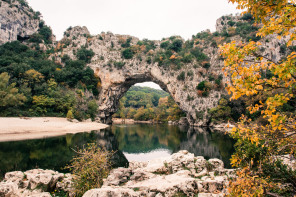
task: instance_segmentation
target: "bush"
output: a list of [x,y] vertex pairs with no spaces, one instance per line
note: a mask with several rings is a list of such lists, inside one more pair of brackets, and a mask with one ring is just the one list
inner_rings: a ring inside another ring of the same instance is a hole
[[98,111],[98,106],[95,100],[91,100],[87,105],[88,105],[88,109],[87,112],[92,120],[94,121],[97,113]]
[[174,41],[173,42],[169,47],[169,49],[170,49],[176,52],[180,52],[182,49],[183,41],[179,39]]
[[197,48],[195,48],[191,50],[191,54],[198,60],[196,61],[200,61],[207,60],[208,59],[207,55],[204,54],[201,50],[202,49],[195,47]]
[[191,63],[194,57],[192,54],[187,54],[182,58],[182,62],[187,63]]
[[74,119],[74,118],[72,110],[70,110],[68,111],[66,116],[68,120],[70,120]]
[[132,59],[134,54],[133,55],[133,51],[129,48],[128,48],[122,51],[122,57],[125,59]]
[[183,71],[177,76],[177,80],[182,81],[186,80],[185,79],[185,72]]
[[99,148],[95,143],[90,143],[84,148],[77,151],[77,155],[72,160],[70,165],[66,166],[66,169],[70,169],[74,176],[73,181],[73,185],[75,189],[76,196],[81,196],[88,190],[101,187],[103,183],[103,179],[107,177],[111,169],[111,164],[110,159],[113,154],[104,149]]
[[228,21],[227,24],[232,27],[233,26],[236,24],[234,21]]
[[118,68],[116,69],[121,69],[125,64],[125,62],[114,62],[114,67]]
[[169,41],[164,41],[166,42],[162,42],[160,45],[161,48],[165,49],[169,46],[170,42]]
[[52,31],[48,26],[44,25],[43,24],[42,28],[39,29],[39,34],[42,36],[45,43],[48,44],[52,43],[51,37],[52,35]]
[[92,50],[89,50],[85,48],[82,48],[78,50],[76,56],[78,60],[81,60],[87,62],[85,63],[90,63],[92,58],[95,54]]

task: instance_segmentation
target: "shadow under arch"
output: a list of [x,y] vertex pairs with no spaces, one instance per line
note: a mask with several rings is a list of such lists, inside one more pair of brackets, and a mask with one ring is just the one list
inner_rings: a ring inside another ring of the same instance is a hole
[[98,115],[103,123],[107,124],[111,124],[112,122],[112,115],[117,112],[117,111],[119,107],[119,101],[132,86],[138,83],[149,82],[153,82],[159,85],[162,89],[163,90],[170,94],[170,95],[182,111],[186,112],[187,111],[180,106],[180,101],[176,100],[174,96],[174,91],[170,91],[167,86],[163,81],[157,79],[150,74],[137,74],[125,79],[123,82],[119,83],[112,84],[112,85],[106,88],[102,86],[101,91],[99,97],[99,113]]

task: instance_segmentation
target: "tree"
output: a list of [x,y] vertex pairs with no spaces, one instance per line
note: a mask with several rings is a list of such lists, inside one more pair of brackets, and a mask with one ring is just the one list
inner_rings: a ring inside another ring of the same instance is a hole
[[26,98],[23,94],[19,93],[18,94],[18,90],[15,86],[15,83],[9,84],[9,80],[10,78],[8,74],[8,73],[5,72],[0,74],[0,107],[16,106],[21,105],[26,101]]
[[[264,124],[255,123],[243,115],[237,127],[233,129],[232,134],[238,141],[236,148],[236,152],[232,157],[232,164],[241,169],[238,173],[238,177],[236,181],[232,182],[230,189],[230,194],[234,196],[255,196],[270,195],[275,196],[286,194],[291,195],[296,193],[295,174],[294,181],[282,182],[280,181],[288,181],[281,178],[273,178],[276,170],[281,168],[276,167],[277,159],[271,159],[278,155],[290,154],[295,156],[296,152],[296,132],[295,107],[292,113],[289,111],[283,110],[283,106],[296,98],[296,52],[291,52],[279,61],[274,61],[271,57],[261,55],[259,48],[263,43],[251,41],[246,43],[232,41],[234,42],[220,46],[221,53],[225,60],[225,65],[224,69],[226,73],[231,79],[228,85],[227,89],[232,99],[237,99],[244,96],[259,98],[257,102],[249,105],[248,109],[251,114],[257,113],[262,114],[262,118],[266,120]],[[257,35],[263,38],[269,35],[277,35],[277,40],[286,41],[286,47],[293,46],[296,39],[296,34],[294,29],[296,25],[296,10],[295,1],[281,0],[266,1],[264,0],[229,0],[233,3],[237,3],[239,9],[246,9],[257,21],[262,23],[262,27],[258,31]],[[290,184],[290,187],[284,186],[284,182]],[[266,77],[266,73],[270,73],[269,77]],[[282,36],[287,39],[281,40]],[[283,171],[278,171],[283,174]]]

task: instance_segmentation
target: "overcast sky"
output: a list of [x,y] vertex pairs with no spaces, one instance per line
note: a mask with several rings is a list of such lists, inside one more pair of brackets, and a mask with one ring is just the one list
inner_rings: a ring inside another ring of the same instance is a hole
[[[227,14],[235,14],[239,12],[233,4],[228,3],[228,0],[28,0],[30,6],[36,11],[40,11],[46,24],[51,27],[58,40],[62,38],[64,31],[70,26],[86,26],[93,35],[98,33],[110,31],[116,34],[126,34],[138,37],[139,39],[147,38],[151,40],[157,40],[174,35],[179,35],[188,40],[193,35],[204,30],[209,29],[215,32],[215,23],[218,18]],[[150,84],[147,86],[159,88]]]
[[191,38],[192,35],[204,30],[208,29],[215,31],[215,20],[223,15],[238,13],[234,5],[228,3],[228,0],[28,0],[30,6],[36,11],[40,11],[45,21],[52,29],[58,40],[62,38],[64,31],[70,26],[86,26],[90,30],[91,34],[96,34],[109,31],[118,34],[127,34],[135,36],[141,39],[145,38],[157,40],[174,35],[179,35],[186,39]]

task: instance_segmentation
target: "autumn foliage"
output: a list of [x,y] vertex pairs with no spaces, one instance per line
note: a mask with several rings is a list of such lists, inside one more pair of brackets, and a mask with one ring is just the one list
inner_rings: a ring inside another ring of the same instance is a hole
[[[272,173],[266,168],[278,169],[274,167],[276,160],[271,158],[277,155],[285,155],[296,156],[296,133],[295,110],[288,111],[283,108],[286,104],[295,100],[296,92],[296,53],[292,51],[285,57],[276,62],[273,58],[261,54],[259,48],[263,43],[251,41],[247,43],[233,41],[220,47],[221,54],[225,60],[225,65],[224,70],[226,74],[232,80],[228,83],[227,90],[234,100],[242,97],[257,98],[248,108],[250,114],[261,114],[261,118],[265,120],[265,124],[255,123],[250,119],[245,116],[242,117],[237,127],[233,129],[232,134],[238,141],[236,148],[236,152],[232,157],[232,164],[236,167],[240,167],[237,180],[231,183],[230,192],[231,196],[262,196],[267,195],[276,196],[284,193],[291,196],[296,194],[296,185],[295,180],[288,183],[279,178],[272,178]],[[255,0],[230,0],[230,2],[238,4],[237,8],[246,10],[262,25],[257,34],[262,38],[272,35],[278,39],[285,42],[286,47],[294,46],[296,37],[295,29],[296,23],[296,8],[294,0],[275,0],[271,1]],[[266,78],[266,73],[270,74]]]

